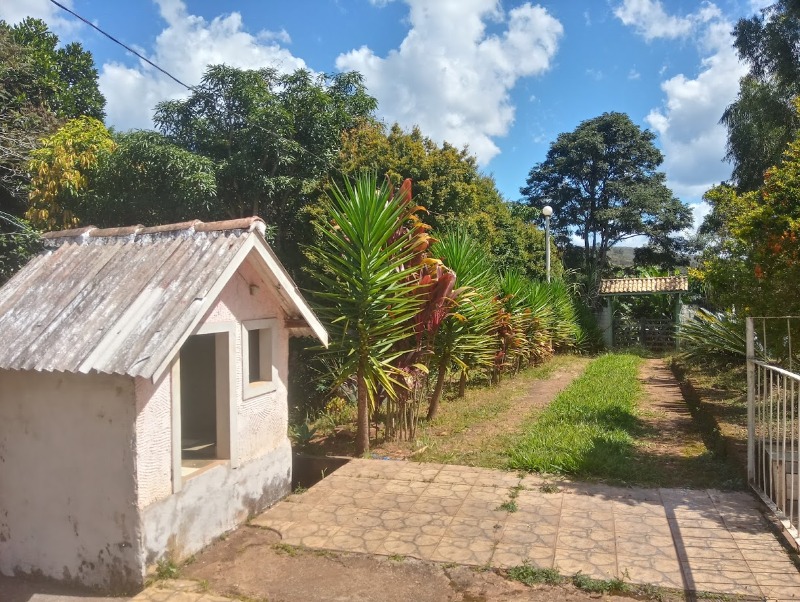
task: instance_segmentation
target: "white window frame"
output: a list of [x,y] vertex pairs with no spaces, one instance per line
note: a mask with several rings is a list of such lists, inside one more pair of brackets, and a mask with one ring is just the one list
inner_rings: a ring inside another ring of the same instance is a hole
[[[277,338],[276,334],[277,318],[272,318],[242,321],[241,339],[242,381],[243,398],[248,399],[275,391],[277,387],[275,362]],[[250,371],[249,332],[253,330],[260,330],[259,345],[260,375],[268,374],[270,379],[250,381]]]
[[[235,333],[237,324],[229,322],[204,324],[196,330],[195,335],[216,334],[217,431],[218,461],[213,464],[229,463],[232,468],[238,467],[237,426],[238,409],[235,398]],[[179,492],[186,477],[182,477],[181,465],[182,459],[181,399],[180,390],[180,354],[172,362],[170,377],[171,381],[172,465],[172,475],[173,493]]]

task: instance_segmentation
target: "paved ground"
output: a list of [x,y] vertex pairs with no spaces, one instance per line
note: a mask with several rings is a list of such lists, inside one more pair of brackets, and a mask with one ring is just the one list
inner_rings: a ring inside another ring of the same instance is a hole
[[800,574],[759,510],[759,502],[748,493],[699,490],[624,488],[563,482],[555,493],[541,478],[468,467],[373,460],[353,460],[301,495],[293,495],[253,520],[251,524],[279,531],[285,543],[314,548],[385,555],[399,555],[446,563],[507,567],[529,562],[540,567],[554,567],[567,576],[579,571],[597,578],[621,577],[633,583],[644,583],[690,590],[763,596],[772,599],[800,599]]

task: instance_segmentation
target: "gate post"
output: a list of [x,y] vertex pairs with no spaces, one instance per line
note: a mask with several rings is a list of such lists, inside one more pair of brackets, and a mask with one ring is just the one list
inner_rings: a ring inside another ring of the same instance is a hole
[[755,369],[754,328],[753,317],[746,317],[746,358],[747,380],[747,411],[748,429],[747,452],[747,464],[748,482],[751,484],[755,482]]

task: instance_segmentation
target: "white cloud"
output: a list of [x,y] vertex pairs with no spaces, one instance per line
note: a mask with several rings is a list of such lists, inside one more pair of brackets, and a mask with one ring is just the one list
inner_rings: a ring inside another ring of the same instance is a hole
[[[152,53],[143,53],[152,61],[188,85],[197,85],[207,65],[223,63],[234,67],[255,69],[270,66],[286,72],[305,66],[304,62],[280,46],[278,42],[287,42],[289,38],[285,31],[275,32],[262,31],[254,35],[245,31],[240,13],[235,12],[218,16],[209,21],[199,16],[189,14],[183,0],[157,0],[161,15],[168,25],[158,36]],[[151,127],[152,112],[156,103],[163,100],[184,97],[188,94],[186,89],[141,61],[133,67],[117,62],[105,63],[100,72],[100,88],[107,100],[107,122],[121,129]]]
[[[543,73],[549,69],[563,31],[563,26],[543,8],[526,3],[504,14],[499,0],[404,0],[410,9],[410,29],[399,47],[381,58],[365,46],[337,57],[337,68],[344,70],[352,69],[363,73],[368,90],[379,100],[379,110],[384,118],[407,127],[417,124],[429,136],[439,141],[445,140],[459,146],[467,144],[483,165],[500,151],[491,138],[507,134],[514,118],[514,108],[509,94],[519,78]],[[485,28],[488,21],[504,29],[500,34],[488,34]]]
[[659,38],[674,39],[689,36],[698,24],[705,23],[720,17],[721,12],[715,5],[705,1],[697,12],[684,16],[667,15],[660,0],[624,0],[621,4],[614,9],[615,16],[621,20],[624,25],[631,26],[648,41]]
[[731,23],[720,19],[708,24],[699,40],[700,49],[706,56],[702,59],[699,73],[694,78],[679,74],[661,83],[665,95],[664,105],[651,111],[645,119],[658,136],[665,156],[664,168],[671,186],[678,196],[698,198],[712,185],[730,177],[730,166],[722,161],[725,153],[726,129],[718,122],[726,106],[736,98],[739,79],[746,71],[746,67],[740,63],[731,45]]
[[[44,20],[52,31],[61,36],[72,33],[82,25],[78,20],[47,0],[1,0],[0,5],[0,19],[12,24],[18,23],[28,16]],[[73,0],[61,0],[67,8],[74,9]]]
[[641,75],[635,68],[631,68],[631,69],[628,74],[627,78],[630,80],[636,80],[640,79]]

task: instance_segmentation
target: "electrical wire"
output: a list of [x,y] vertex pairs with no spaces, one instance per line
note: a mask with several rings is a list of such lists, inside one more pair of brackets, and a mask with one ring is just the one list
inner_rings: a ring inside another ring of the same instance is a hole
[[106,32],[88,20],[57,1],[55,0],[50,0],[50,2],[88,25],[112,41],[121,46],[174,81],[189,90],[194,89],[180,80],[138,52]]
[[[49,0],[51,3],[60,8],[94,29],[104,36],[133,54],[191,92],[195,92],[197,88],[193,86],[190,86],[180,80],[165,69],[148,59],[113,36],[92,23],[87,19],[62,4],[56,0]],[[320,156],[292,140],[267,129],[258,124],[253,123],[254,126],[276,140],[283,143],[294,143],[296,149],[315,159],[326,165],[328,161]],[[341,170],[336,170],[346,177],[350,177]]]

